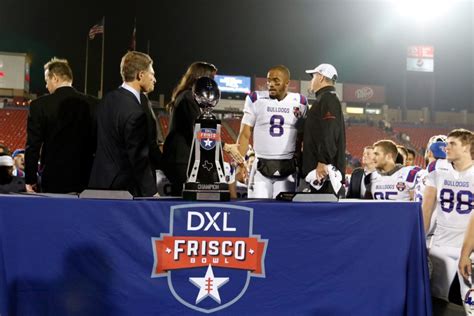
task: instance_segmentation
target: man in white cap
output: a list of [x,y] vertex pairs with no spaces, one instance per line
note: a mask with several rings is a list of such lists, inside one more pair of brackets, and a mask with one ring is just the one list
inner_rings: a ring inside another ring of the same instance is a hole
[[340,102],[335,91],[335,83],[338,77],[335,67],[329,64],[322,64],[314,68],[305,72],[312,76],[311,85],[311,90],[316,93],[316,99],[308,113],[304,128],[303,157],[303,176],[306,177],[311,171],[315,170],[317,181],[325,182],[321,188],[317,190],[312,186],[311,190],[326,193],[334,193],[339,195],[343,195],[343,185],[338,192],[334,192],[333,186],[327,181],[329,168],[335,167],[342,175],[343,180],[345,177],[345,127],[343,115]]
[[12,175],[13,171],[14,162],[10,155],[0,154],[0,194],[14,193],[25,192],[26,190],[24,178]]

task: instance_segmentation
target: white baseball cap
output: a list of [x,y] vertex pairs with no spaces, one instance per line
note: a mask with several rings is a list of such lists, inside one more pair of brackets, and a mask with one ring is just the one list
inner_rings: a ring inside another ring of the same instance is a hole
[[0,156],[0,166],[6,166],[10,167],[14,165],[13,160],[10,156],[4,155],[5,156]]
[[311,74],[318,73],[329,79],[333,80],[337,80],[338,75],[336,69],[333,65],[323,63],[325,64],[321,64],[313,69],[309,70],[306,70],[306,73]]

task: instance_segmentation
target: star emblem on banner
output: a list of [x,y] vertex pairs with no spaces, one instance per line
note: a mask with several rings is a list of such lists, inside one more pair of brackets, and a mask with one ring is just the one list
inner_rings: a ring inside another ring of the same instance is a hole
[[200,278],[198,277],[193,277],[189,278],[189,281],[199,288],[199,292],[196,300],[196,304],[197,304],[207,297],[211,297],[215,301],[221,305],[221,301],[218,289],[229,281],[229,277],[220,277],[218,278],[214,277],[213,269],[211,265],[209,265],[207,270],[205,276]]
[[212,147],[212,145],[213,141],[209,139],[206,139],[205,141],[204,139],[205,147]]

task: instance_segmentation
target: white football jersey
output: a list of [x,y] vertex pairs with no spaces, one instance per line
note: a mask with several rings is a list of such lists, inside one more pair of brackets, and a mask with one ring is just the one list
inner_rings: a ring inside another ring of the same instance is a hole
[[[427,178],[429,174],[428,169],[421,169],[417,174],[417,176],[415,188],[414,200],[422,205],[424,192],[425,191]],[[426,239],[428,248],[432,247],[431,246],[431,238],[433,234],[436,227],[436,212],[433,212],[431,219],[430,226],[430,227],[426,236]]]
[[423,195],[426,185],[426,179],[429,173],[427,169],[423,169],[418,172],[416,181],[415,190],[415,201],[420,202],[424,201],[423,200]]
[[298,93],[294,93],[288,92],[287,96],[281,101],[270,98],[268,91],[256,91],[246,97],[244,109],[244,115],[242,119],[242,123],[253,127],[253,136],[254,148],[257,157],[268,159],[291,159],[294,154],[296,142],[298,124],[303,124],[302,120],[306,113],[308,107],[308,103],[306,98]]
[[461,248],[463,241],[464,233],[468,224],[471,211],[474,207],[474,165],[466,170],[459,172],[454,169],[451,163],[444,159],[440,159],[431,163],[428,167],[429,174],[426,179],[426,186],[435,187],[437,192],[437,201],[435,210],[437,218],[437,227],[434,233],[433,241],[435,245],[451,246]]
[[387,200],[410,201],[410,192],[413,191],[415,186],[417,173],[421,170],[419,167],[403,167],[396,171],[390,175],[381,175],[378,171],[374,171],[371,176],[371,191],[373,199],[382,200]]

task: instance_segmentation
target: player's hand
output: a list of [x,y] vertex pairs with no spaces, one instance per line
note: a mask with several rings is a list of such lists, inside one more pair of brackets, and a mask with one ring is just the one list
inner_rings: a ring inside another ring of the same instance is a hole
[[236,180],[242,183],[247,183],[248,179],[248,171],[244,164],[240,164],[242,165],[238,165],[236,171],[236,177],[235,175]]
[[471,278],[472,270],[472,263],[469,257],[463,256],[459,259],[458,267],[459,271],[465,280],[466,280],[470,283],[471,281],[470,276]]
[[318,181],[320,182],[324,180],[328,174],[328,169],[326,164],[319,162],[318,163],[316,169],[316,176]]
[[26,188],[26,192],[31,193],[36,193],[37,191],[37,184],[26,184],[25,186]]
[[225,143],[224,146],[223,150],[231,156],[234,161],[238,164],[240,164],[244,163],[244,158],[240,153],[239,148],[239,144],[229,144]]

